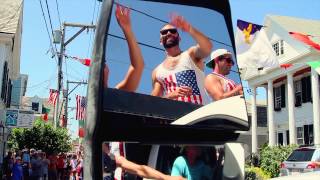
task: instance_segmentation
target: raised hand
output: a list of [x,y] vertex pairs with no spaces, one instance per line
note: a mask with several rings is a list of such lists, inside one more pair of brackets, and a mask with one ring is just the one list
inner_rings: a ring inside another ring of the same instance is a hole
[[120,27],[124,30],[130,30],[131,28],[130,11],[131,10],[127,7],[117,4],[116,7],[116,11],[115,13],[117,21]]
[[170,16],[171,22],[170,20],[170,24],[171,24],[176,27],[182,30],[182,31],[189,32],[190,30],[191,25],[181,16],[177,14],[173,13]]

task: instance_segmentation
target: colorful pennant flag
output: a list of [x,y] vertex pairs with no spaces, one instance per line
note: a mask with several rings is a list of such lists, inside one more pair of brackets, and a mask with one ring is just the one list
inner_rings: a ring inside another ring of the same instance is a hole
[[79,128],[78,135],[79,137],[83,138],[85,133],[85,132],[84,128]]
[[85,119],[86,109],[86,97],[81,96],[77,95],[76,96],[76,120],[83,120]]
[[48,100],[48,104],[55,105],[57,99],[58,93],[58,91],[53,89],[50,89],[49,99]]
[[50,109],[43,106],[42,109],[42,114],[44,115],[41,116],[42,120],[46,121],[44,122],[48,121],[48,115],[50,111]]
[[84,137],[84,120],[80,120],[78,121],[79,123],[79,129],[78,136],[80,137]]
[[319,75],[320,73],[320,61],[310,61],[312,62],[307,62],[308,65],[312,67],[311,68],[315,69],[316,73],[317,71]]
[[295,32],[289,32],[290,35],[294,38],[314,48],[320,51],[320,44],[318,44],[310,39],[310,35],[306,35],[301,33]]

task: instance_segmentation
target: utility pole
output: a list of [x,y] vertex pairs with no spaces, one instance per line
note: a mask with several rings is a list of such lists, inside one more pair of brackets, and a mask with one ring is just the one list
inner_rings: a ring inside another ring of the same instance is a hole
[[[65,114],[66,126],[68,122],[68,100],[69,100],[68,98],[71,93],[80,85],[83,84],[87,84],[87,82],[85,81],[80,82],[72,81],[67,81],[67,87],[65,95]],[[72,89],[69,93],[69,84],[78,84]]]
[[[58,69],[57,96],[56,105],[55,107],[54,124],[55,129],[57,126],[57,119],[59,119],[60,112],[59,111],[59,104],[60,94],[62,87],[63,74],[62,73],[62,63],[64,55],[65,47],[82,32],[86,29],[93,28],[91,29],[95,29],[97,27],[94,25],[88,25],[73,23],[66,23],[64,22],[62,26],[61,33],[60,49],[60,53],[58,55]],[[66,27],[78,27],[82,28],[69,39],[65,42],[65,37]],[[59,37],[55,37],[55,39],[59,39]]]

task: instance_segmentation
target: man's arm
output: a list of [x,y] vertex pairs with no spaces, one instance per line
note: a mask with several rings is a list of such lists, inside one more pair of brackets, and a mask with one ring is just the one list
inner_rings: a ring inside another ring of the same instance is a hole
[[118,23],[123,31],[126,38],[129,49],[129,52],[131,64],[125,77],[117,86],[116,84],[116,88],[128,91],[135,91],[137,88],[141,79],[142,74],[144,66],[144,63],[141,51],[139,46],[136,40],[131,27],[130,14],[130,9],[119,5],[117,5],[116,12],[116,16]]
[[237,95],[242,91],[242,87],[243,86],[239,85],[234,89],[233,90],[228,92],[224,92],[222,85],[219,79],[211,75],[208,75],[205,79],[205,88],[209,94],[212,98],[212,99],[216,101],[219,100]]
[[116,164],[124,170],[132,174],[134,174],[144,178],[156,179],[159,180],[183,180],[185,179],[179,176],[172,176],[166,175],[154,169],[144,165],[140,165],[127,160],[127,159],[121,156],[116,156]]
[[212,48],[212,44],[208,37],[206,36],[190,24],[181,16],[177,15],[173,15],[171,18],[171,24],[172,24],[178,28],[182,29],[184,31],[189,33],[197,43],[197,45],[196,46],[192,46],[188,51],[189,51],[194,60],[198,61],[202,59],[207,57],[210,53]]

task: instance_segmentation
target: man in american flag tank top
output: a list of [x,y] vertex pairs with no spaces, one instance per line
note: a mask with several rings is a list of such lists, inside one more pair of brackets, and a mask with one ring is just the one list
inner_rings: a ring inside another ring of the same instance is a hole
[[211,60],[205,65],[208,67],[213,69],[213,72],[208,75],[207,76],[205,80],[205,86],[206,90],[213,100],[215,101],[237,95],[243,94],[243,92],[241,84],[237,84],[232,80],[226,77],[230,72],[231,69],[234,64],[231,54],[228,50],[224,49],[217,49],[211,53]]
[[[153,90],[151,94],[155,96],[158,96],[180,101],[188,102],[198,104],[208,104],[208,98],[204,88],[204,82],[205,76],[203,71],[204,67],[203,59],[209,55],[212,47],[210,40],[203,34],[187,22],[182,16],[176,15],[172,15],[170,24],[166,24],[160,31],[160,42],[164,47],[166,51],[166,56],[163,62],[155,68],[152,74],[153,86]],[[179,46],[180,38],[177,28],[181,29],[181,30],[190,34],[197,44],[184,51],[181,50]]]

